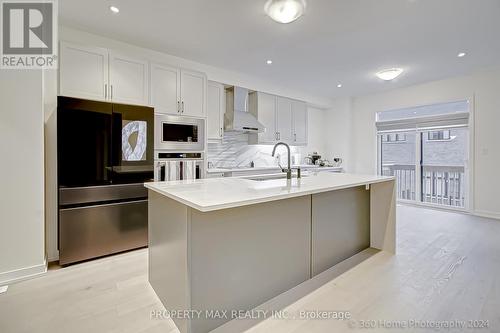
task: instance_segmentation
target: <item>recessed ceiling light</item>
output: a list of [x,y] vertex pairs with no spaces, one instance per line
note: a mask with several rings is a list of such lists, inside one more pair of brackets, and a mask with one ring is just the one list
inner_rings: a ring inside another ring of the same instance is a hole
[[272,60],[268,60],[265,62],[269,65],[270,65],[274,62]]
[[277,22],[282,23],[289,23],[294,21],[304,14],[306,4],[305,0],[268,0],[265,5],[264,9],[268,16]]
[[342,84],[338,84],[337,87],[337,88],[341,88],[342,86]]
[[460,58],[465,56],[467,54],[465,52],[462,52],[458,53],[457,57],[459,57]]
[[394,79],[400,75],[403,71],[403,69],[399,68],[392,68],[384,70],[383,70],[376,73],[376,76],[381,79],[387,81],[393,80]]
[[109,8],[111,12],[116,13],[114,14],[119,13],[120,9],[115,6],[110,6]]

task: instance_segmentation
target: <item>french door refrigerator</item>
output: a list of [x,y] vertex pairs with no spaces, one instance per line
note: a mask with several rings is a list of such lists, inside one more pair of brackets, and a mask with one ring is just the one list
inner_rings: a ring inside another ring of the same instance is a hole
[[95,101],[66,97],[58,97],[57,122],[58,140],[58,178],[59,208],[58,235],[59,263],[63,265],[136,248],[147,246],[147,192],[142,183],[153,180],[153,172],[154,112],[153,108]]

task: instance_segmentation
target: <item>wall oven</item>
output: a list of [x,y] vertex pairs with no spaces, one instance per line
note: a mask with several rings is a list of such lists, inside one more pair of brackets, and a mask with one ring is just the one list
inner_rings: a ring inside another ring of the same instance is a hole
[[192,151],[203,151],[205,143],[205,119],[200,119],[183,117],[158,114],[155,114],[155,150],[163,150],[187,152]]
[[203,153],[199,152],[187,153],[163,152],[155,152],[155,181],[165,181],[188,180],[203,179],[204,169],[204,160]]

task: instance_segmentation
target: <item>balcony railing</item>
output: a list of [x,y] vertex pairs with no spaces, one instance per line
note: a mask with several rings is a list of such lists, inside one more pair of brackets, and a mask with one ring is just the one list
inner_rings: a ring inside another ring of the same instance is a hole
[[[463,166],[444,166],[424,165],[422,169],[421,196],[419,201],[441,205],[459,207],[465,207],[465,171]],[[397,195],[398,199],[411,200],[417,200],[416,173],[415,165],[391,164],[387,164],[382,167],[383,175],[391,176],[395,176],[397,185]]]

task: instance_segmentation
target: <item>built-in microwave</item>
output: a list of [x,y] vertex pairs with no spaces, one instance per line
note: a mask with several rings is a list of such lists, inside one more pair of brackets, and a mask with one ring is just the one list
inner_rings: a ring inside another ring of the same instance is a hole
[[205,119],[190,118],[179,116],[164,115],[160,114],[155,114],[155,150],[178,151],[203,151],[205,142]]

